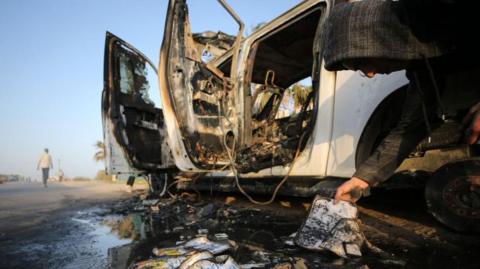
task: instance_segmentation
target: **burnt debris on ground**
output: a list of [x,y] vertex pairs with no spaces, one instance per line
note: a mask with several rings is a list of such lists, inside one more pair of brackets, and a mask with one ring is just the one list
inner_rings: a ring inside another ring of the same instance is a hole
[[[328,251],[312,251],[298,247],[295,243],[295,235],[307,216],[307,211],[310,204],[308,199],[290,199],[264,207],[257,207],[244,201],[240,198],[232,196],[228,197],[195,199],[196,194],[185,194],[176,198],[139,200],[130,204],[120,204],[112,209],[112,213],[119,214],[125,214],[125,220],[132,223],[132,235],[136,240],[131,247],[131,251],[127,264],[132,268],[176,268],[175,264],[181,262],[202,251],[202,248],[185,248],[185,244],[200,239],[216,244],[223,244],[227,242],[228,247],[215,255],[225,262],[226,254],[241,268],[356,268],[367,265],[381,267],[402,266],[406,263],[398,259],[393,255],[382,252],[369,251],[361,258],[341,258]],[[209,261],[216,261],[211,256]]]
[[[129,254],[123,265],[132,268],[176,268],[172,262],[172,257],[181,258],[175,262],[204,260],[216,266],[211,268],[238,268],[226,266],[228,258],[241,268],[429,268],[447,264],[455,268],[476,268],[479,264],[473,254],[480,245],[480,237],[472,235],[464,235],[452,232],[434,221],[424,208],[417,206],[423,198],[422,193],[410,190],[403,191],[381,191],[361,202],[359,207],[360,227],[366,238],[367,249],[362,249],[362,257],[341,258],[326,250],[322,251],[307,250],[296,245],[295,236],[306,219],[311,203],[310,199],[290,197],[267,206],[258,207],[249,203],[241,197],[234,195],[228,196],[216,195],[198,199],[198,194],[184,193],[175,198],[159,199],[139,199],[135,201],[124,202],[112,208],[112,214],[121,214],[125,216],[123,222],[131,223],[123,226],[132,230],[130,234],[135,240],[128,247]],[[189,243],[197,240],[205,240],[214,244],[225,244],[223,250],[210,256],[205,256],[204,249],[187,247]],[[398,198],[408,195],[409,202]]]

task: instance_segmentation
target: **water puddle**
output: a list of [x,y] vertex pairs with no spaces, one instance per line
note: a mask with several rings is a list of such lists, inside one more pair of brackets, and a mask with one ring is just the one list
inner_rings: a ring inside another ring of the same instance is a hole
[[93,229],[90,233],[93,237],[93,242],[92,247],[99,250],[101,257],[107,259],[109,249],[115,247],[131,243],[133,241],[130,239],[121,239],[118,234],[115,234],[112,230],[112,228],[102,223],[95,223],[94,221],[75,218],[71,220],[87,225],[88,225]]
[[71,219],[75,224],[78,224],[83,231],[77,238],[79,245],[83,245],[83,250],[71,260],[64,268],[104,268],[108,267],[110,249],[121,246],[130,244],[132,242],[132,238],[123,236],[117,232],[115,228],[117,223],[121,223],[124,219],[124,217],[120,215],[108,215],[108,210],[100,208],[92,208],[84,211],[77,212],[76,216]]

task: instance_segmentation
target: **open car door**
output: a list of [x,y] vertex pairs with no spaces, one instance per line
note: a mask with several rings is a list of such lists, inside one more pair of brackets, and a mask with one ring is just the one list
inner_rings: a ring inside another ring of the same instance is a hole
[[[159,82],[169,141],[177,165],[181,170],[188,171],[214,170],[229,163],[230,149],[233,149],[238,142],[242,133],[239,126],[237,112],[238,98],[232,86],[230,74],[225,74],[218,69],[202,61],[202,53],[191,32],[186,0],[170,0],[168,8],[163,42],[161,51],[159,69]],[[241,27],[233,47],[237,49],[235,55],[238,56],[238,51],[243,25],[233,11],[228,7],[224,1],[219,0],[220,3]],[[233,68],[236,59],[234,55],[232,66]]]
[[174,167],[170,151],[166,143],[163,113],[160,107],[160,100],[153,101],[148,90],[159,91],[150,85],[156,85],[156,68],[148,58],[129,44],[107,31],[106,37],[104,61],[104,89],[102,95],[102,113],[105,147],[107,173],[112,174],[135,173],[143,172],[152,173]]

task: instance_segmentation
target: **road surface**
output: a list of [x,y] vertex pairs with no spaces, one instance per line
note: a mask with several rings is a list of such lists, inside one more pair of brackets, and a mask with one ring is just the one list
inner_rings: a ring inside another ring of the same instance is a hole
[[[103,207],[108,209],[110,204],[121,200],[130,199],[134,194],[127,192],[125,184],[119,184],[96,182],[52,182],[46,188],[40,183],[8,183],[0,185],[0,268],[91,268],[104,267],[106,259],[106,253],[95,244],[98,239],[90,234],[96,230],[87,224],[75,221],[75,217],[83,210]],[[145,186],[135,187],[140,190]]]
[[45,221],[57,211],[68,210],[90,204],[100,203],[114,199],[131,196],[126,191],[125,185],[121,184],[114,184],[98,182],[66,182],[64,183],[49,183],[48,188],[43,187],[41,183],[8,183],[0,185],[0,233],[4,237],[10,233],[16,233]]

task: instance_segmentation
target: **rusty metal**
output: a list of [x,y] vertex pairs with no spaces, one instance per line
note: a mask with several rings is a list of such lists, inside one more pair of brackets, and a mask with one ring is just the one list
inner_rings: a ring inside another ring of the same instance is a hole
[[[464,196],[475,195],[472,193],[471,185],[469,181],[469,177],[460,177],[453,180],[446,185],[443,192],[442,197],[443,197],[445,206],[460,216],[468,218],[480,219],[480,208],[472,208],[471,206],[467,205],[465,200],[463,200],[467,198]],[[478,179],[478,176],[474,177]]]
[[239,54],[240,48],[240,44],[243,37],[244,25],[243,21],[240,18],[236,13],[225,0],[217,0],[228,13],[232,16],[239,26],[239,28],[233,48],[234,51],[232,59],[231,69],[230,76],[232,80],[235,80],[237,75],[237,65]]
[[473,185],[472,181],[476,182],[480,173],[480,159],[476,158],[448,163],[436,171],[427,182],[426,187],[425,197],[427,204],[429,210],[436,219],[455,230],[465,232],[480,232],[480,191],[477,184]]

